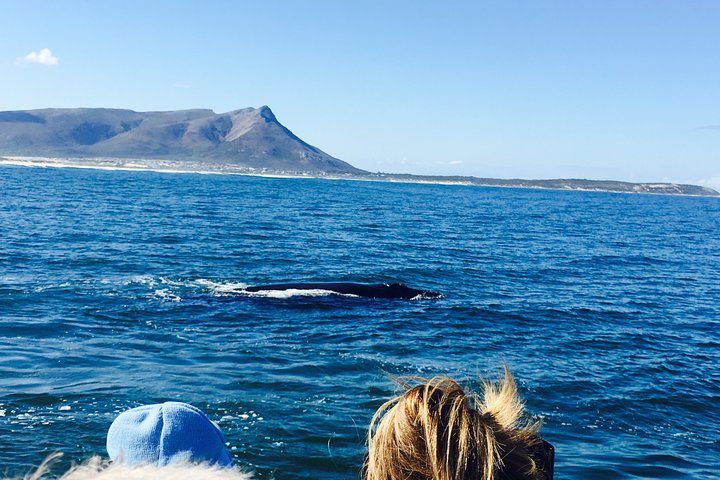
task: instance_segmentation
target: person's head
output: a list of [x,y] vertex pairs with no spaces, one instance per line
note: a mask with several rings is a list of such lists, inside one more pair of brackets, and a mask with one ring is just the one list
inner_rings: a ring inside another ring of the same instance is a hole
[[206,463],[190,463],[181,461],[162,466],[146,464],[129,465],[125,463],[106,462],[99,457],[93,457],[82,463],[73,465],[70,469],[59,475],[54,475],[51,471],[53,464],[63,455],[58,453],[49,456],[35,471],[15,480],[168,480],[250,480],[254,478],[252,474],[240,471],[234,468],[230,468],[210,465]]
[[163,466],[181,462],[188,463],[201,463],[213,466],[224,467],[232,466],[233,462],[226,448],[224,436],[218,426],[214,423],[200,410],[188,404],[177,402],[141,406],[121,413],[112,423],[107,434],[107,450],[111,460],[131,466],[142,465]]
[[519,424],[523,411],[523,406],[518,397],[515,382],[509,371],[505,368],[505,376],[498,384],[485,383],[483,399],[467,393],[452,379],[440,377],[407,388],[406,392],[382,405],[372,419],[368,435],[368,455],[364,469],[364,480],[491,480],[540,479],[547,478],[533,454],[543,443],[537,435],[539,424]]

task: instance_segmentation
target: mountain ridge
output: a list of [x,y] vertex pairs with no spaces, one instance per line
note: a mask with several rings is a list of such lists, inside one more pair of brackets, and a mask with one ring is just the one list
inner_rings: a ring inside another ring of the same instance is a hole
[[280,123],[268,106],[257,108],[250,107],[217,114],[210,109],[140,112],[124,109],[90,108],[22,110],[0,112],[0,154],[27,156],[61,156],[75,158],[106,157],[184,160],[201,158],[211,163],[223,163],[255,169],[317,173],[367,173],[332,156],[302,140]]

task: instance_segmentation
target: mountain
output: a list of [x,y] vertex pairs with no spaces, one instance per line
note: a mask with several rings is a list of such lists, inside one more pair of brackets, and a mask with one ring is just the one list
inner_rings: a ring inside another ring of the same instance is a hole
[[343,173],[362,174],[366,172],[338,159],[303,141],[278,122],[270,108],[264,106],[260,108],[246,108],[216,115],[212,110],[190,110],[155,112],[137,112],[130,110],[95,108],[26,110],[0,112],[0,155],[63,157],[72,158],[130,158],[142,160],[163,159],[177,162],[188,161],[230,166],[242,169],[306,173]]
[[[331,156],[300,139],[278,121],[269,107],[246,108],[221,114],[202,109],[158,112],[137,112],[130,110],[95,108],[0,111],[0,163],[15,162],[32,165],[72,165],[77,166],[211,172],[250,173],[265,173],[285,175],[328,176],[380,181],[446,183],[509,187],[714,196],[720,196],[718,192],[707,187],[669,183],[633,183],[614,181],[574,179],[539,180],[511,180],[450,176],[429,176],[367,172]],[[19,160],[4,157],[27,157]]]

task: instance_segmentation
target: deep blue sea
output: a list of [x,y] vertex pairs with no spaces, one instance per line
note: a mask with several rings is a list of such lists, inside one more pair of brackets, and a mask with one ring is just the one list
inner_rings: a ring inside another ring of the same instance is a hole
[[[0,166],[0,475],[22,475],[55,450],[66,453],[57,471],[94,454],[105,456],[105,431],[119,411],[147,403],[178,399],[200,407],[223,428],[236,462],[264,479],[356,479],[362,462],[367,424],[377,406],[398,391],[391,376],[450,374],[475,389],[481,377],[497,378],[505,361],[517,378],[529,412],[544,419],[543,436],[556,446],[556,479],[717,479],[720,462],[720,199],[649,195],[213,175]],[[262,283],[334,281],[397,282],[445,293],[445,298],[433,300],[390,300],[329,296],[246,296],[236,293],[242,286]]]

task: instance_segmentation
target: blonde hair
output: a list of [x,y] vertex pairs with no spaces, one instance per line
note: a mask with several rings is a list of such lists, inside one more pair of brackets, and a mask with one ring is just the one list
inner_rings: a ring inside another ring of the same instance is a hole
[[457,382],[447,377],[437,377],[413,387],[406,385],[405,393],[384,403],[372,418],[368,435],[368,455],[364,468],[364,480],[491,480],[538,479],[543,477],[528,451],[540,441],[537,435],[539,423],[519,425],[524,408],[518,396],[515,381],[509,370],[505,368],[503,378],[497,383],[484,382],[483,401],[472,393],[466,394]]
[[112,463],[102,460],[98,457],[93,457],[84,463],[72,467],[66,472],[59,476],[49,474],[51,466],[62,454],[52,454],[33,472],[25,476],[23,480],[174,480],[252,480],[253,476],[234,468],[226,468],[199,463],[191,463],[177,462],[165,466],[145,465],[128,465],[121,463]]

